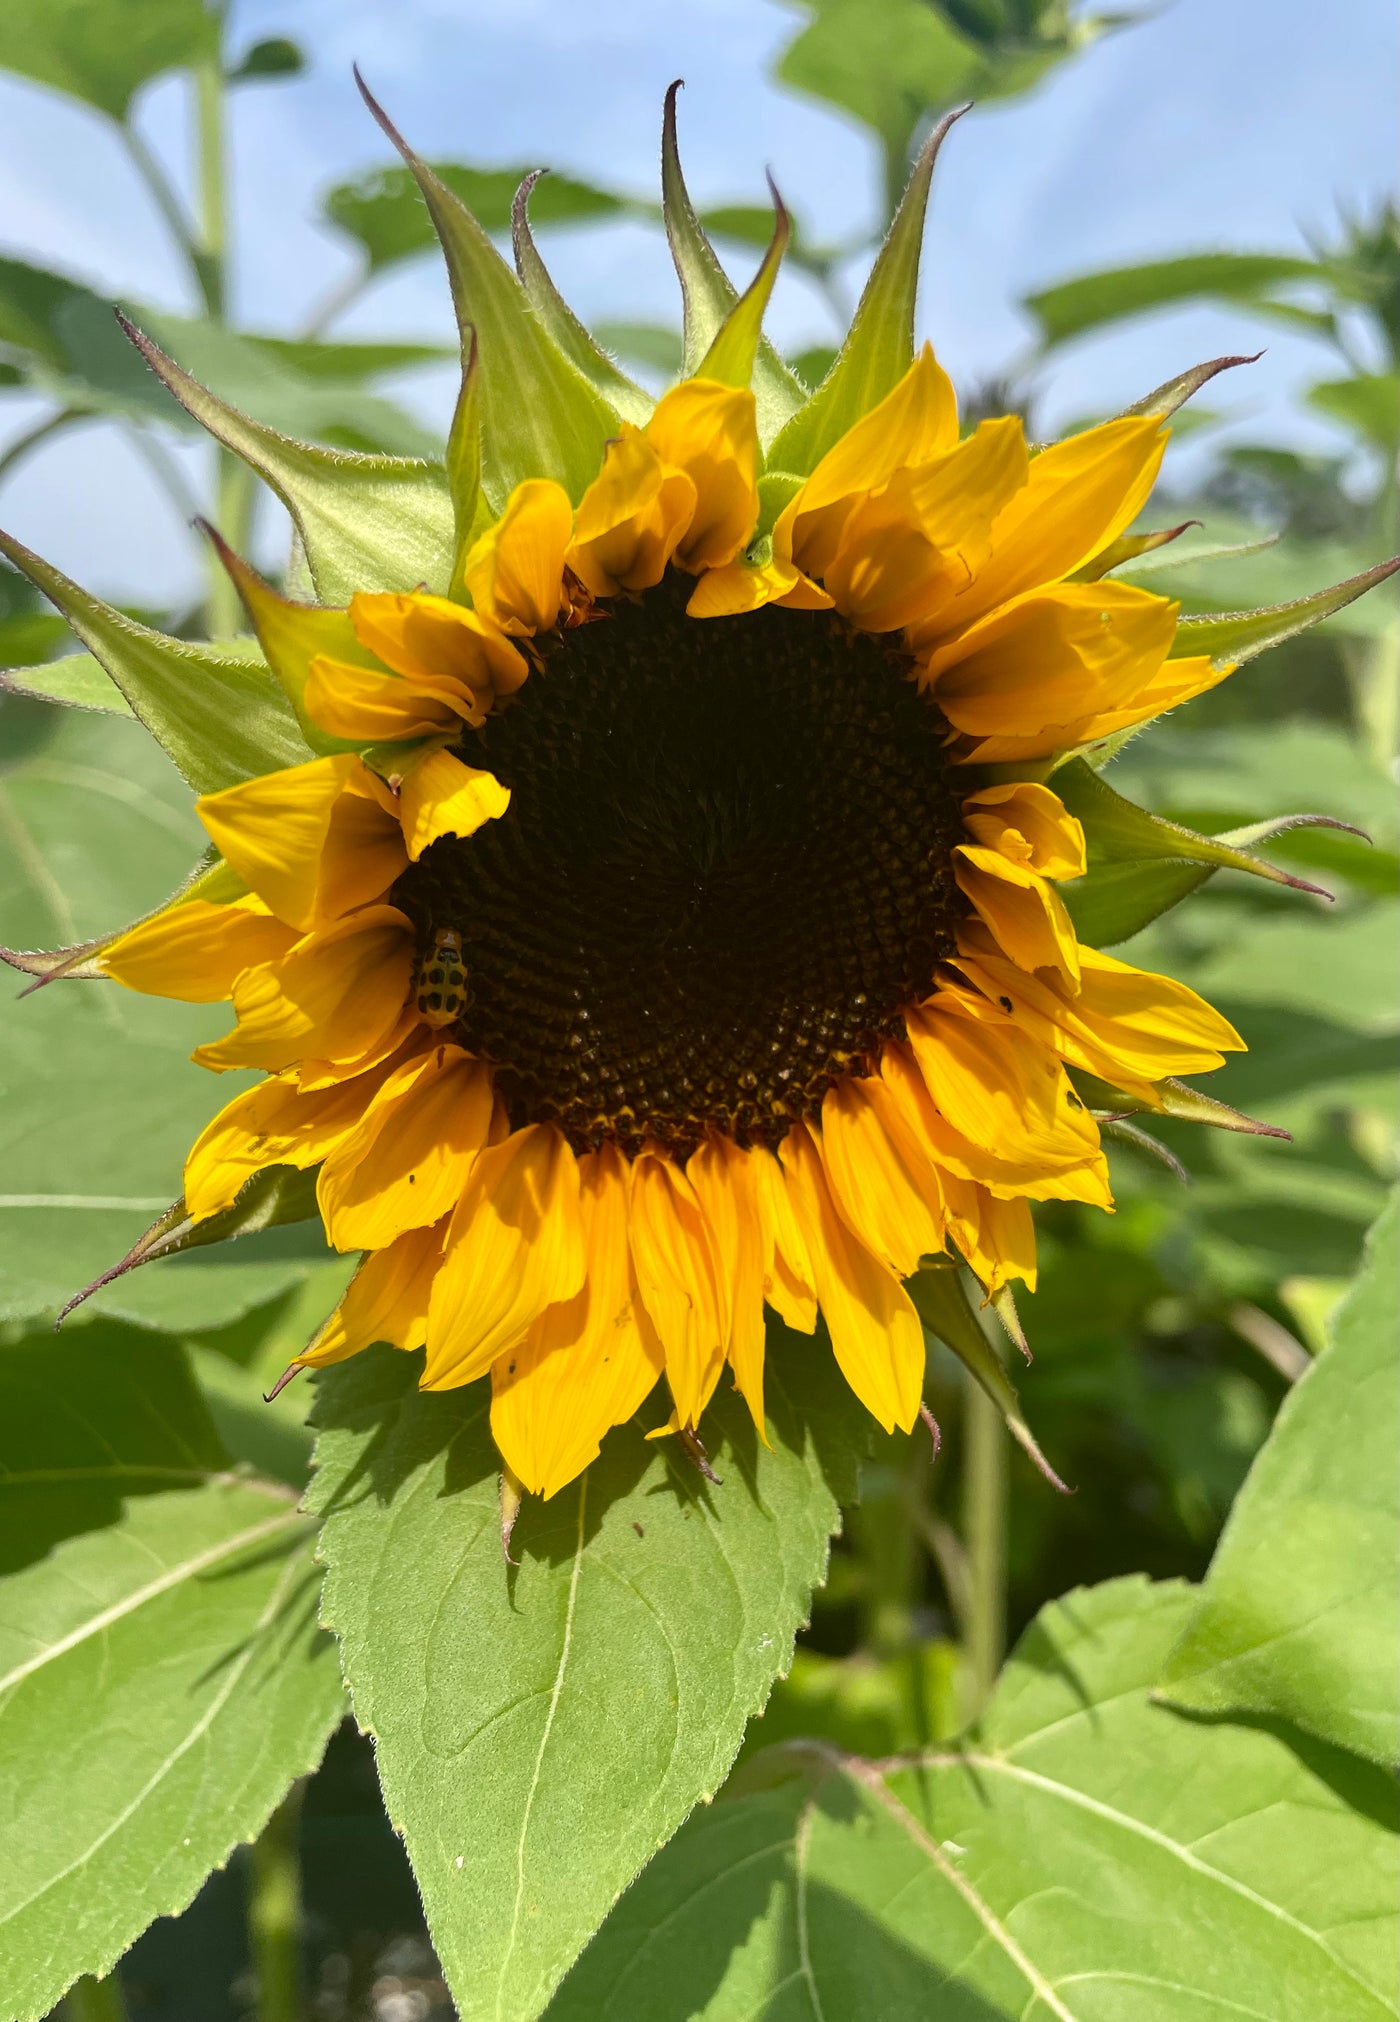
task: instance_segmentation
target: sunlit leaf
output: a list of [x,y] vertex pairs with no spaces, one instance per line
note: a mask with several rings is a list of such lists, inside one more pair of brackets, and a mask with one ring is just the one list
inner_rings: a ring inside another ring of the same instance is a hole
[[[430,218],[410,169],[397,165],[373,170],[329,191],[322,205],[326,218],[358,241],[372,270],[433,250],[437,243]],[[536,162],[515,167],[487,168],[437,161],[426,164],[432,174],[470,210],[484,230],[491,233],[509,233],[513,199],[522,181],[542,165]],[[562,174],[552,173],[542,180],[531,211],[536,225],[587,224],[618,215],[655,215],[656,207]]]
[[1121,319],[1185,301],[1212,298],[1270,313],[1279,310],[1273,293],[1282,286],[1304,282],[1317,286],[1325,277],[1316,260],[1290,255],[1214,252],[1154,262],[1077,277],[1027,298],[1026,306],[1038,321],[1043,342],[1051,346]]
[[150,79],[177,68],[187,68],[217,56],[219,41],[218,17],[199,0],[41,0],[11,0],[6,8],[0,66],[76,97],[119,120],[125,118],[133,94]]

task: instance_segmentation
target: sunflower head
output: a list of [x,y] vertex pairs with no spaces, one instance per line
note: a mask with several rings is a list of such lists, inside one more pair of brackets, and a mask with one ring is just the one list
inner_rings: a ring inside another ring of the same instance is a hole
[[41,972],[102,973],[133,989],[232,1004],[233,1028],[195,1058],[264,1077],[222,1109],[188,1156],[181,1227],[232,1228],[253,1201],[307,1210],[306,1174],[330,1243],[363,1257],[346,1297],[298,1364],[329,1364],[378,1341],[425,1352],[422,1384],[445,1389],[490,1376],[494,1434],[515,1481],[547,1496],[573,1478],[664,1378],[675,1430],[691,1443],[726,1367],[763,1433],[765,1307],[808,1334],[822,1326],[853,1390],[884,1427],[909,1427],[920,1410],[927,1321],[995,1387],[967,1288],[1013,1319],[1011,1284],[1035,1285],[1032,1201],[1112,1204],[1101,1126],[1131,1110],[1251,1125],[1174,1081],[1218,1066],[1240,1037],[1192,991],[1114,959],[1088,929],[1126,842],[1165,861],[1282,875],[1233,845],[1153,821],[1113,794],[1096,769],[1132,729],[1220,681],[1243,656],[1366,588],[1368,578],[1276,613],[1182,623],[1176,603],[1109,574],[1166,536],[1128,532],[1153,488],[1172,410],[1227,359],[1184,375],[1121,417],[1044,448],[1011,415],[963,428],[947,374],[911,337],[921,226],[941,128],[923,152],[840,356],[809,395],[760,335],[788,226],[779,204],[771,248],[746,294],[731,288],[693,215],[676,156],[672,92],[663,151],[667,224],[685,296],[685,376],[655,401],[623,376],[561,302],[533,244],[521,190],[512,274],[468,212],[399,140],[443,240],[463,337],[463,386],[441,466],[329,452],[280,438],[220,403],[137,335],[145,356],[187,406],[275,487],[293,514],[306,596],[283,595],[225,550],[266,664],[133,633],[22,550],[6,547],[65,608],[149,722],[168,725],[151,694],[198,670],[204,728],[192,774],[212,854],[190,885],[148,919],[85,950],[16,959]]

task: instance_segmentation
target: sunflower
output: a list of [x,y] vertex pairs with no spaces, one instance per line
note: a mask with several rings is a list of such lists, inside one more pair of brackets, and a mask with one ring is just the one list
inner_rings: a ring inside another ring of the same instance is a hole
[[[1199,995],[1080,942],[1060,888],[1086,873],[1086,832],[1054,787],[1058,767],[1214,685],[1233,662],[1192,645],[1173,601],[1105,574],[1149,542],[1125,536],[1153,489],[1176,396],[1038,449],[1014,414],[962,430],[953,387],[931,351],[900,344],[934,146],[926,150],[847,344],[824,387],[800,397],[758,333],[787,224],[746,295],[703,317],[721,281],[684,196],[668,109],[667,208],[687,279],[691,369],[654,404],[624,382],[549,291],[519,206],[522,293],[455,200],[414,162],[447,247],[465,332],[466,370],[446,466],[454,521],[446,568],[311,603],[284,596],[226,554],[268,664],[293,704],[308,755],[199,797],[214,866],[163,910],[98,949],[91,965],[133,990],[232,1005],[233,1030],[193,1056],[209,1070],[260,1070],[199,1137],[185,1166],[184,1213],[197,1224],[227,1212],[268,1169],[310,1172],[328,1241],[362,1259],[337,1311],[294,1366],[326,1366],[378,1342],[422,1351],[425,1389],[491,1381],[491,1428],[510,1476],[545,1497],[572,1481],[664,1378],[674,1430],[696,1450],[706,1404],[727,1370],[763,1436],[765,1306],[798,1331],[824,1330],[851,1389],[884,1428],[909,1428],[920,1410],[926,1337],[906,1280],[956,1261],[1006,1310],[1012,1282],[1035,1287],[1034,1201],[1113,1205],[1092,1090],[1106,1084],[1123,1109],[1164,1109],[1172,1077],[1214,1069],[1241,1038]],[[156,368],[208,419],[215,406],[147,346]]]

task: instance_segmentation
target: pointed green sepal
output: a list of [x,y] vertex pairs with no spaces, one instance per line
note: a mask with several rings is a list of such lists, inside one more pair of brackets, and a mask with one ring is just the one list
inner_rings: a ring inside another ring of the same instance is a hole
[[1147,534],[1120,536],[1071,576],[1069,581],[1088,582],[1100,580],[1113,570],[1175,541],[1190,528],[1202,524],[1195,520],[1187,520],[1172,528]]
[[1097,1119],[1115,1119],[1138,1114],[1162,1116],[1234,1132],[1291,1141],[1290,1131],[1262,1122],[1173,1078],[1153,1084],[1157,1100],[1154,1104],[1075,1068],[1071,1076],[1081,1096]]
[[601,347],[560,294],[538,250],[528,220],[529,195],[546,170],[536,171],[523,179],[512,203],[512,241],[517,272],[531,311],[558,348],[622,418],[642,427],[656,404],[647,392],[630,379]]
[[459,601],[469,601],[463,575],[464,563],[477,534],[490,516],[481,485],[480,359],[474,328],[463,333],[462,377],[446,446],[446,470],[453,515],[453,560],[447,593]]
[[1137,1150],[1165,1167],[1183,1186],[1191,1183],[1190,1173],[1180,1159],[1166,1146],[1148,1132],[1118,1116],[1097,1118],[1101,1136],[1112,1142],[1120,1143]]
[[891,392],[914,361],[914,313],[929,191],[938,152],[949,129],[969,108],[962,105],[944,116],[922,147],[902,199],[866,285],[845,340],[825,379],[774,440],[770,460],[778,468],[808,475],[824,454],[859,420]]
[[1221,372],[1239,366],[1257,362],[1262,353],[1223,356],[1201,363],[1174,377],[1122,411],[1120,418],[1135,417],[1164,420],[1174,414],[1206,384]]
[[[684,335],[682,377],[693,377],[738,299],[738,292],[721,265],[692,205],[681,168],[676,133],[676,99],[681,84],[673,82],[666,95],[663,125],[662,164],[663,213],[668,241],[682,290]],[[766,339],[759,339],[752,380],[760,441],[767,446],[808,398],[807,391]]]
[[261,1169],[247,1180],[231,1206],[198,1222],[189,1216],[182,1197],[166,1210],[125,1256],[69,1300],[58,1316],[57,1326],[92,1295],[139,1266],[192,1249],[231,1240],[269,1228],[311,1219],[317,1215],[316,1186],[320,1168],[305,1172],[284,1165]]
[[159,916],[184,903],[197,900],[215,904],[228,903],[246,894],[246,883],[209,848],[178,891],[159,906],[123,926],[83,942],[55,950],[22,950],[0,947],[0,961],[37,979],[19,994],[24,997],[58,980],[92,980],[106,977],[98,958],[133,928]]
[[948,1259],[931,1261],[904,1285],[925,1327],[942,1341],[959,1359],[1002,1414],[1009,1431],[1049,1483],[1062,1493],[1072,1493],[1047,1462],[1023,1415],[1016,1392],[998,1355],[990,1344],[965,1289],[961,1272]]
[[1183,618],[1179,623],[1173,657],[1207,655],[1217,668],[1238,667],[1271,647],[1310,629],[1393,575],[1400,567],[1400,558],[1393,558],[1340,583],[1287,603],[1252,611]]
[[211,792],[305,760],[310,755],[293,715],[267,667],[208,645],[175,639],[140,624],[91,595],[12,538],[0,532],[0,549],[59,609],[75,633],[108,672],[135,713],[197,793]]
[[299,442],[241,413],[204,387],[118,312],[119,322],[156,375],[194,419],[261,476],[287,508],[300,538],[317,596],[328,602],[343,601],[355,590],[445,589],[452,564],[452,511],[443,467],[408,457],[353,452]]
[[753,281],[725,318],[699,366],[697,376],[731,387],[748,387],[752,381],[762,334],[762,323],[789,238],[790,226],[787,212],[770,175],[769,186],[775,213],[774,232]]
[[[59,659],[5,670],[0,675],[0,690],[77,709],[132,718],[135,713],[96,657],[89,653],[70,653]],[[232,652],[241,642],[221,642],[223,650]]]
[[522,285],[470,211],[409,147],[355,70],[355,78],[368,109],[410,169],[422,193],[445,256],[460,331],[474,330],[480,350],[483,489],[494,512],[500,512],[517,483],[530,478],[555,478],[576,503],[602,467],[605,443],[618,432],[619,414],[565,354],[531,311]]
[[240,595],[270,669],[299,727],[303,745],[300,759],[287,761],[298,764],[313,756],[361,750],[360,745],[329,735],[307,714],[304,697],[311,661],[321,655],[353,665],[382,671],[380,662],[360,644],[347,610],[289,600],[273,590],[253,568],[230,548],[215,528],[201,520],[198,524],[213,546]]
[[1208,837],[1145,810],[1116,793],[1083,758],[1074,758],[1053,773],[1054,788],[1067,808],[1084,826],[1088,860],[1087,874],[1058,887],[1082,941],[1099,948],[1127,939],[1199,886],[1218,869],[1234,869],[1330,901],[1331,893],[1251,853],[1252,846],[1300,826],[1317,826],[1359,832],[1330,817],[1304,814],[1280,817],[1237,832]]

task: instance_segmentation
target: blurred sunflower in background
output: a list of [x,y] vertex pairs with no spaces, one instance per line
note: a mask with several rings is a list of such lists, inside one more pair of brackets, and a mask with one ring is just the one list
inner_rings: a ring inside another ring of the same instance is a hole
[[[763,1434],[764,1305],[807,1334],[823,1319],[846,1380],[884,1428],[910,1428],[921,1407],[926,1337],[906,1281],[964,1264],[1015,1331],[1012,1283],[1035,1284],[1033,1200],[1113,1205],[1098,1116],[1169,1107],[1172,1077],[1214,1069],[1242,1040],[1195,992],[1081,944],[1057,886],[1086,872],[1085,831],[1051,784],[1056,769],[1222,680],[1233,659],[1179,622],[1177,603],[1106,575],[1160,538],[1126,534],[1153,489],[1171,412],[1220,364],[1186,375],[1120,418],[1039,449],[1014,415],[961,431],[950,380],[909,338],[923,212],[941,128],[923,152],[842,354],[810,396],[763,342],[759,327],[787,234],[783,211],[753,286],[736,299],[696,225],[676,160],[672,93],[663,152],[667,219],[687,293],[687,373],[655,403],[599,351],[552,290],[517,202],[518,284],[465,210],[406,149],[446,248],[464,335],[464,377],[446,462],[452,533],[430,558],[403,538],[349,596],[297,602],[224,556],[308,751],[198,800],[215,856],[185,893],[89,955],[89,967],[141,992],[233,1004],[234,1030],[194,1056],[209,1068],[264,1071],[202,1133],[185,1168],[185,1213],[197,1223],[227,1212],[268,1169],[312,1172],[328,1240],[364,1257],[339,1308],[294,1367],[327,1365],[379,1341],[425,1352],[424,1388],[492,1380],[492,1429],[510,1477],[546,1497],[574,1478],[665,1375],[676,1431],[703,1463],[698,1427],[726,1364]],[[141,339],[171,389],[236,448],[249,429]],[[316,451],[322,494],[369,483],[353,459]]]

